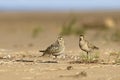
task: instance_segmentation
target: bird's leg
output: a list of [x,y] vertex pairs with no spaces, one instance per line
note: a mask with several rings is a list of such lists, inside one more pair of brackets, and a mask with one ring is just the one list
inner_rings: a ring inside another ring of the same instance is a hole
[[49,58],[50,56],[51,58],[51,54],[47,54]]
[[87,51],[87,62],[89,62],[89,58],[88,53]]
[[90,51],[89,56],[89,60],[91,63],[92,59],[92,56]]

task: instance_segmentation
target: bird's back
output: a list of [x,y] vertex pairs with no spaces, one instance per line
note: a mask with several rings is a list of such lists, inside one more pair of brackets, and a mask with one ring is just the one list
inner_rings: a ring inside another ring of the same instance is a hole
[[93,45],[89,43],[88,42],[88,47],[94,50],[95,49],[100,49],[94,45]]
[[46,52],[51,53],[56,53],[60,52],[59,45],[60,44],[55,43],[51,45],[46,49]]
[[56,42],[50,45],[44,52],[45,54],[49,54],[60,53],[63,49],[62,45],[60,45],[56,40]]

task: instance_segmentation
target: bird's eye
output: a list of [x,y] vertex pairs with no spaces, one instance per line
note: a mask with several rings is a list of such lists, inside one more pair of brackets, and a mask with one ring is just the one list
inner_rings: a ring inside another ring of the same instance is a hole
[[79,40],[81,41],[81,37]]
[[62,38],[58,39],[61,40],[62,40]]

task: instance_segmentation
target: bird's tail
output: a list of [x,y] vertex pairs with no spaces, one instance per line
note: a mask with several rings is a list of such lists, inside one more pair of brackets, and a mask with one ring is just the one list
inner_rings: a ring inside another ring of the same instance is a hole
[[45,52],[45,50],[39,50],[39,52]]
[[43,52],[43,55],[42,53],[41,57],[45,55],[45,50],[39,50],[39,52]]
[[95,46],[94,45],[94,49],[97,49],[98,51],[99,48]]

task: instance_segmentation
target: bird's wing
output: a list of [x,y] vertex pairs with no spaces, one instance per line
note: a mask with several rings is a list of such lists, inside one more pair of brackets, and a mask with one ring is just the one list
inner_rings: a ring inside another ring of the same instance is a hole
[[89,48],[94,49],[99,49],[99,48],[92,44],[87,41],[86,41],[88,45]]
[[59,45],[60,44],[54,43],[52,44],[45,50],[51,53],[56,53],[60,52]]

